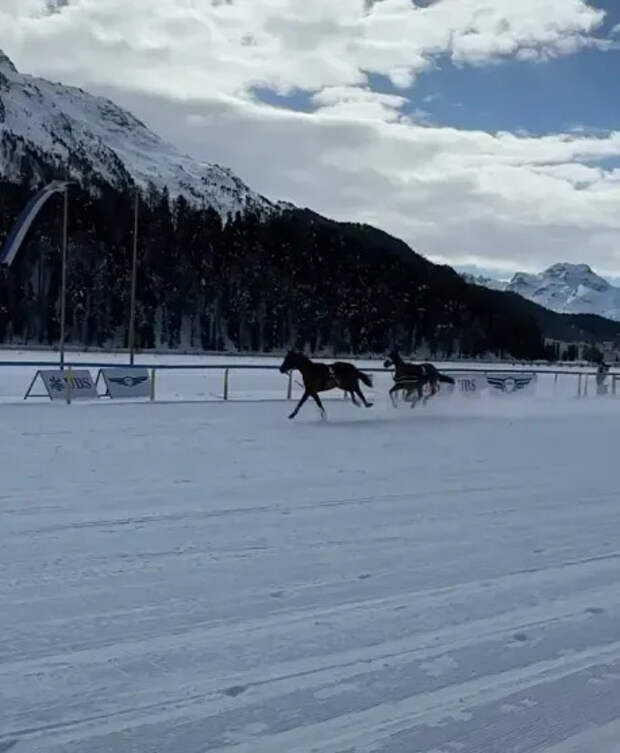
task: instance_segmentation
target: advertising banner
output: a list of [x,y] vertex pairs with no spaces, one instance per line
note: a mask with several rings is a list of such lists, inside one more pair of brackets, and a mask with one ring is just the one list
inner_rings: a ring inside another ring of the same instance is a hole
[[88,370],[66,370],[41,370],[39,373],[49,397],[53,400],[67,400],[67,386],[70,378],[71,392],[71,399],[96,399],[98,396],[91,374]]
[[101,374],[105,382],[107,389],[107,393],[112,399],[133,398],[150,398],[151,382],[149,373],[146,368],[133,368],[129,369],[117,368],[107,368],[101,370]]

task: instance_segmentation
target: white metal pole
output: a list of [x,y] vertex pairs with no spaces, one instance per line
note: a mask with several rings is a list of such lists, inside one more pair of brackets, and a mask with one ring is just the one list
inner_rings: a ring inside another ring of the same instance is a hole
[[64,194],[63,230],[61,272],[61,311],[60,334],[60,368],[64,370],[65,353],[64,355],[65,337],[66,315],[66,277],[67,255],[68,227],[68,187],[65,187]]
[[136,287],[137,256],[138,242],[138,226],[139,194],[137,188],[135,194],[134,220],[133,243],[132,274],[131,279],[130,321],[129,326],[128,342],[130,357],[130,364],[134,365],[135,337],[135,309]]

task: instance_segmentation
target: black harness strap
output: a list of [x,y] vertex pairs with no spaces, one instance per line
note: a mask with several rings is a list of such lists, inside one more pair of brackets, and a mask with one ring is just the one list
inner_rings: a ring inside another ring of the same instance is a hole
[[342,389],[340,382],[337,376],[333,367],[334,366],[329,366],[328,369],[329,375],[329,379],[333,381],[336,386]]

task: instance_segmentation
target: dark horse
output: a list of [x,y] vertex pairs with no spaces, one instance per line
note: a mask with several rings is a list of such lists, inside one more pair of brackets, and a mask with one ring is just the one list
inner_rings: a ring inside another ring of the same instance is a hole
[[354,365],[344,362],[336,362],[331,364],[315,363],[301,353],[289,350],[280,368],[280,373],[288,373],[294,369],[300,371],[303,380],[305,391],[294,411],[290,414],[289,418],[294,418],[305,401],[310,397],[314,399],[325,418],[326,413],[318,394],[320,392],[338,388],[350,394],[353,404],[359,405],[356,399],[356,394],[366,407],[371,407],[373,403],[368,402],[362,392],[359,385],[360,380],[369,387],[373,385],[372,378],[358,369]]
[[[389,392],[392,403],[396,407],[396,400],[395,396],[398,391],[404,391],[405,399],[411,401],[411,407],[414,408],[420,398],[425,403],[439,391],[439,382],[454,384],[454,379],[439,372],[433,364],[427,363],[417,365],[403,361],[398,352],[394,350],[389,353],[388,357],[384,362],[384,366],[388,368],[393,365],[395,369],[394,376],[395,383]],[[430,386],[431,394],[423,397],[423,389],[426,385]],[[417,392],[417,398],[414,399],[414,392]]]

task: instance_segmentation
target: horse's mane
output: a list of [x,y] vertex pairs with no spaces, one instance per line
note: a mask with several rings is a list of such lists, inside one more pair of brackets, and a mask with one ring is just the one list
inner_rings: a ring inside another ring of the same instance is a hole
[[309,358],[303,353],[299,351],[291,350],[288,355],[295,358],[295,359],[303,361],[307,363],[311,363],[311,359]]
[[392,361],[395,366],[398,365],[404,365],[404,362],[405,363],[400,355],[396,349],[394,349],[390,352],[389,357],[391,361]]

